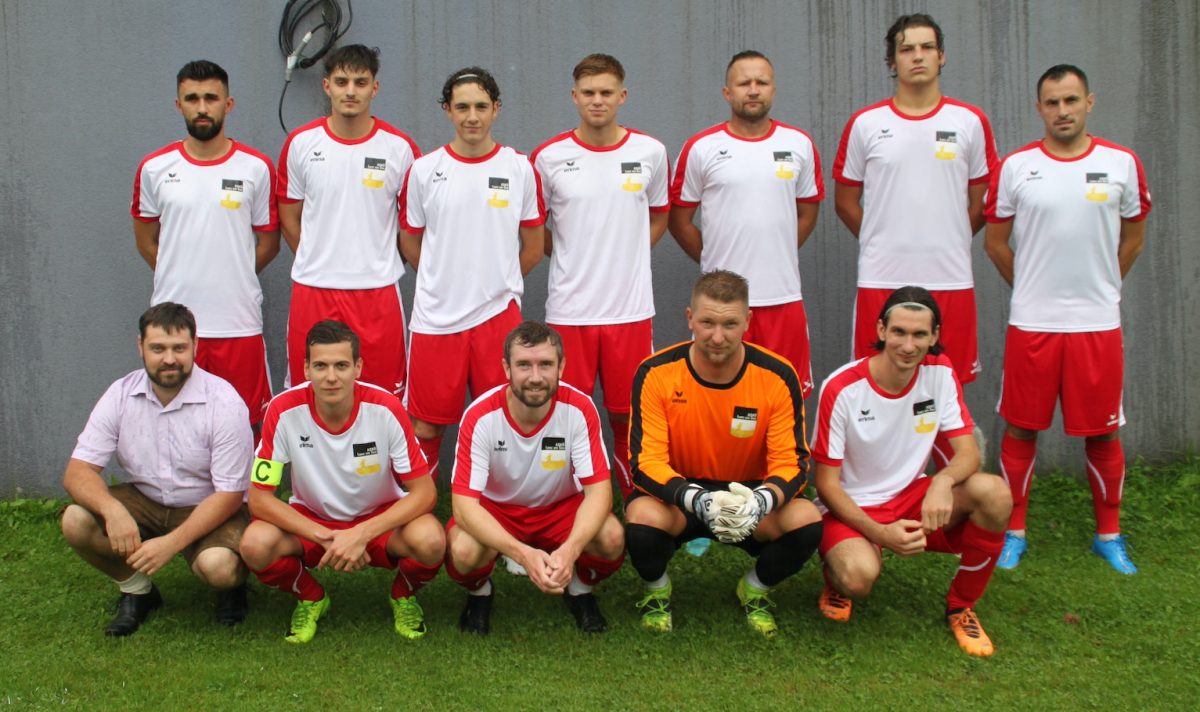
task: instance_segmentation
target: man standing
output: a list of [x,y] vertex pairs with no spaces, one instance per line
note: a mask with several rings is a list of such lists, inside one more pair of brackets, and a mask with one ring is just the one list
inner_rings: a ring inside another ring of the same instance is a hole
[[188,305],[197,316],[196,364],[233,385],[247,406],[251,425],[257,429],[271,395],[262,329],[262,292],[257,276],[280,251],[273,167],[267,156],[225,136],[224,119],[234,106],[225,70],[210,61],[200,60],[187,63],[177,74],[176,110],[184,117],[188,137],[149,154],[140,164],[134,181],[131,208],[134,235],[139,253],[154,271],[153,305],[169,301]]
[[[426,634],[423,612],[414,594],[437,574],[445,547],[444,533],[432,514],[437,492],[412,434],[410,422],[397,397],[382,389],[358,381],[363,365],[357,335],[340,321],[321,321],[311,328],[306,339],[305,374],[308,382],[280,394],[270,402],[251,478],[250,509],[256,520],[247,528],[241,547],[247,563],[262,583],[293,595],[298,600],[285,641],[305,644],[315,636],[318,620],[330,606],[330,598],[308,569],[327,567],[350,573],[368,565],[398,570],[390,591],[395,631],[402,637],[413,640]],[[274,496],[287,463],[291,463],[291,500],[286,504]]]
[[[750,282],[750,303],[755,316],[744,337],[788,359],[799,375],[804,398],[812,391],[809,337],[798,265],[798,252],[815,226],[824,189],[818,153],[808,133],[769,118],[776,87],[772,64],[763,54],[749,49],[733,56],[727,68],[723,94],[731,109],[731,119],[691,137],[680,153],[671,192],[670,231],[681,247],[705,272],[717,269],[729,270],[744,276]],[[700,228],[692,222],[696,211],[702,207]]]
[[455,130],[453,141],[415,162],[405,179],[401,205],[403,229],[400,245],[408,262],[418,269],[411,328],[410,389],[405,397],[421,446],[432,471],[436,471],[444,429],[461,418],[468,387],[473,398],[505,381],[500,348],[506,335],[521,321],[519,301],[524,289],[523,278],[543,256],[545,211],[536,174],[525,156],[494,141],[491,130],[500,110],[500,90],[492,75],[480,67],[467,67],[450,74],[442,89],[442,107]]
[[750,321],[749,288],[744,278],[724,270],[704,273],[694,287],[686,317],[694,339],[659,351],[641,364],[634,381],[630,447],[636,490],[626,504],[626,539],[631,560],[646,586],[646,595],[640,602],[643,628],[661,633],[672,630],[671,583],[665,569],[680,543],[699,537],[713,537],[742,549],[758,559],[735,588],[750,626],[769,638],[778,632],[768,596],[770,589],[798,571],[816,549],[821,537],[820,514],[811,502],[797,495],[805,484],[810,458],[805,440],[803,397],[795,370],[785,360],[742,340]]
[[579,629],[592,634],[606,631],[606,623],[591,589],[619,569],[624,559],[624,539],[621,526],[611,512],[613,494],[597,410],[588,396],[559,380],[563,372],[563,345],[557,333],[539,322],[523,322],[505,338],[503,368],[509,382],[482,395],[466,410],[459,432],[452,487],[454,516],[447,525],[447,573],[468,591],[467,602],[459,621],[462,631],[487,636],[493,597],[491,575],[497,555],[501,552],[523,566],[532,582],[545,593],[561,594]]
[[[973,382],[980,371],[976,337],[976,313],[970,252],[972,235],[983,226],[983,198],[990,170],[997,159],[990,123],[980,109],[941,95],[940,74],[945,61],[943,32],[929,15],[917,14],[900,16],[885,34],[886,61],[896,80],[895,96],[856,112],[845,126],[834,165],[835,203],[839,218],[859,241],[858,279],[853,331],[854,359],[869,357],[876,339],[876,315],[891,291],[913,283],[930,289],[946,319],[941,342],[962,384]],[[939,438],[933,453],[939,467],[952,456],[947,442]]]
[[362,340],[363,380],[402,395],[405,387],[405,350],[404,321],[397,282],[404,271],[398,247],[398,194],[408,168],[421,153],[411,138],[370,114],[371,105],[378,92],[379,50],[350,44],[332,51],[326,58],[323,88],[331,103],[331,114],[294,130],[284,144],[279,162],[279,209],[283,237],[295,254],[288,332],[289,384],[304,382],[305,338],[313,323],[333,318],[348,324]]
[[530,156],[542,182],[548,213],[554,232],[546,228],[545,252],[550,258],[546,320],[562,337],[566,362],[564,380],[591,395],[599,372],[614,440],[613,457],[618,484],[625,497],[633,491],[628,464],[628,428],[632,379],[639,363],[652,352],[652,318],[654,314],[650,251],[666,230],[669,205],[667,191],[669,167],[666,151],[661,142],[617,123],[618,110],[627,97],[624,68],[617,59],[604,53],[586,56],[575,66],[572,99],[580,116],[579,126],[546,142]]
[[[876,354],[838,368],[822,385],[817,430],[813,445],[818,495],[825,525],[820,550],[825,562],[826,585],[819,602],[823,615],[834,620],[848,621],[853,599],[865,599],[881,571],[883,547],[905,557],[928,550],[958,554],[962,559],[947,596],[946,619],[961,648],[970,655],[990,656],[994,648],[972,609],[986,587],[1002,545],[1002,532],[1012,506],[1009,493],[999,477],[978,472],[981,456],[953,366],[939,350],[940,307],[926,289],[908,286],[894,291],[885,301],[876,322]],[[922,474],[937,435],[946,436],[954,452],[947,465],[930,478]]]
[[1038,432],[1051,426],[1056,400],[1061,398],[1064,429],[1068,435],[1083,436],[1097,528],[1091,549],[1123,574],[1137,572],[1127,553],[1119,525],[1125,458],[1117,431],[1125,423],[1122,403],[1123,351],[1119,304],[1122,283],[1142,249],[1151,200],[1142,164],[1131,150],[1086,133],[1087,118],[1095,103],[1084,71],[1070,64],[1048,68],[1037,83],[1037,107],[1045,126],[1045,137],[1009,155],[992,179],[987,206],[988,225],[985,246],[1002,277],[1013,287],[999,412],[1008,425],[1001,447],[1001,468],[1012,489],[1014,508],[999,566],[1014,569],[1026,549],[1025,520]]
[[[151,578],[177,554],[182,554],[198,580],[218,590],[217,621],[232,626],[246,616],[245,569],[238,555],[238,544],[248,519],[243,503],[253,444],[246,407],[230,384],[194,365],[196,322],[188,308],[167,302],[152,306],[139,319],[138,350],[145,366],[115,382],[96,405],[65,470],[63,485],[73,502],[65,508],[62,518],[63,536],[84,561],[114,579],[121,592],[116,616],[106,628],[105,635],[124,636],[134,633],[151,612],[162,605],[162,599]],[[101,474],[114,455],[129,477],[128,483],[108,486]]]

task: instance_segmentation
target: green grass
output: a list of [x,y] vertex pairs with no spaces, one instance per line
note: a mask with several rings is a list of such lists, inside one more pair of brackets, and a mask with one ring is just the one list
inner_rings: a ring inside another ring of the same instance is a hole
[[352,575],[321,574],[334,603],[313,644],[292,647],[281,640],[293,605],[289,597],[253,584],[251,617],[230,630],[211,623],[212,594],[196,585],[178,560],[156,578],[167,602],[134,637],[114,641],[101,635],[116,595],[114,586],[73,556],[56,528],[57,501],[0,502],[0,584],[5,604],[0,619],[0,706],[123,709],[527,709],[778,710],[794,708],[983,709],[1194,709],[1200,697],[1197,516],[1200,512],[1200,457],[1170,466],[1132,468],[1126,486],[1125,527],[1140,574],[1121,577],[1088,551],[1092,516],[1087,485],[1065,477],[1040,478],[1034,488],[1030,519],[1030,553],[1017,571],[997,573],[978,611],[998,650],[993,659],[979,660],[961,654],[941,620],[943,594],[957,562],[936,553],[905,561],[890,556],[870,601],[857,606],[848,626],[825,621],[815,608],[821,575],[813,563],[774,593],[782,632],[775,641],[764,641],[746,627],[734,603],[733,588],[750,560],[739,551],[716,546],[700,561],[681,552],[672,563],[676,631],[660,638],[641,632],[633,605],[642,588],[628,565],[598,591],[611,631],[590,638],[576,632],[562,602],[537,593],[527,581],[498,572],[492,635],[488,639],[465,638],[455,628],[464,593],[443,574],[421,593],[431,633],[422,641],[406,642],[393,635],[387,597],[391,574],[376,569]]

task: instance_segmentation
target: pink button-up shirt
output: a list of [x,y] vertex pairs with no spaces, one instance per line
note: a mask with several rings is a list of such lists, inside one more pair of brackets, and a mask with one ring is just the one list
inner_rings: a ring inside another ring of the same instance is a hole
[[194,365],[190,378],[167,407],[161,404],[144,369],[133,372],[113,383],[95,406],[71,457],[102,467],[108,466],[113,453],[133,484],[150,499],[170,507],[194,506],[215,492],[246,492],[254,444],[246,406],[230,384]]

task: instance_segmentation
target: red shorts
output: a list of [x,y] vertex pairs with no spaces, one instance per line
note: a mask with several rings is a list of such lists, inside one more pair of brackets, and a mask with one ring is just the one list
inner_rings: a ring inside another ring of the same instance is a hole
[[195,363],[205,370],[224,379],[232,385],[247,405],[251,427],[260,424],[272,395],[264,340],[261,334],[247,337],[223,338],[197,337]]
[[[510,535],[525,544],[551,553],[564,543],[570,534],[574,525],[576,513],[583,501],[583,495],[580,493],[544,507],[529,507],[496,503],[484,498],[479,500],[484,509],[493,516]],[[457,525],[453,516],[447,524],[447,531]]]
[[[953,364],[960,383],[964,385],[974,381],[982,369],[978,356],[975,294],[973,289],[941,291],[929,290],[940,308],[942,320],[939,342]],[[895,290],[859,287],[857,291],[854,316],[853,345],[854,358],[859,359],[879,353],[874,347],[879,339],[876,327],[880,311],[887,299]]]
[[653,353],[652,336],[652,319],[642,321],[608,325],[551,325],[562,337],[565,359],[565,367],[562,380],[589,395],[593,392],[597,373],[599,373],[604,396],[604,407],[610,413],[626,414],[630,412],[633,377],[642,360]]
[[1070,436],[1092,436],[1112,433],[1125,423],[1122,406],[1123,370],[1123,343],[1121,329],[1098,332],[1081,332],[1065,333],[1026,331],[1010,325],[1007,331],[1001,393],[998,412],[1009,424],[1030,430],[1041,431],[1050,427],[1056,402],[1061,396],[1064,430]]
[[405,403],[410,417],[434,424],[447,425],[458,423],[464,410],[468,384],[473,398],[507,381],[502,367],[504,339],[523,319],[515,301],[511,301],[505,311],[470,329],[449,334],[411,333],[408,384]]
[[777,353],[790,361],[797,373],[801,384],[803,397],[807,398],[814,389],[810,363],[810,348],[808,322],[803,300],[798,301],[775,305],[751,307],[752,317],[743,339]]
[[[391,557],[388,553],[386,547],[388,541],[396,530],[391,530],[378,535],[367,544],[366,551],[370,558],[370,566],[392,569],[396,567],[398,560]],[[307,518],[330,530],[343,530],[348,529],[381,513],[391,507],[393,503],[385,505],[372,512],[349,521],[338,521],[324,520],[302,505],[293,503],[291,507]],[[303,547],[302,559],[305,566],[310,568],[316,566],[324,555],[325,549],[321,545],[297,536]]]
[[[880,505],[862,507],[863,511],[874,521],[886,525],[902,519],[920,520],[923,500],[932,481],[931,477],[919,477],[889,501]],[[835,545],[852,538],[864,538],[863,534],[827,511],[823,516],[823,532],[819,552],[823,558]],[[947,553],[961,553],[962,523],[951,529],[940,529],[926,536],[926,550]]]
[[398,287],[392,285],[375,289],[351,290],[324,289],[293,282],[287,332],[289,384],[294,386],[304,382],[305,343],[309,329],[320,320],[333,319],[346,323],[359,338],[363,367],[360,379],[402,396],[405,388],[405,361],[404,320]]

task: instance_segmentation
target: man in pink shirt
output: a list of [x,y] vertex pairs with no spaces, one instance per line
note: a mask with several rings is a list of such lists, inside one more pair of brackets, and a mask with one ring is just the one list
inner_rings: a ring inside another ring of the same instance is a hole
[[[67,541],[83,560],[112,578],[121,591],[116,617],[105,627],[106,636],[130,636],[163,600],[150,578],[181,553],[199,580],[218,590],[217,621],[230,625],[245,619],[245,569],[237,548],[248,518],[244,504],[253,447],[247,408],[232,385],[194,365],[197,328],[193,314],[183,305],[167,302],[150,307],[139,319],[138,349],[145,367],[114,382],[96,404],[67,465],[62,484],[73,501],[63,512],[62,529]],[[129,481],[110,486],[101,474],[115,454]]]

